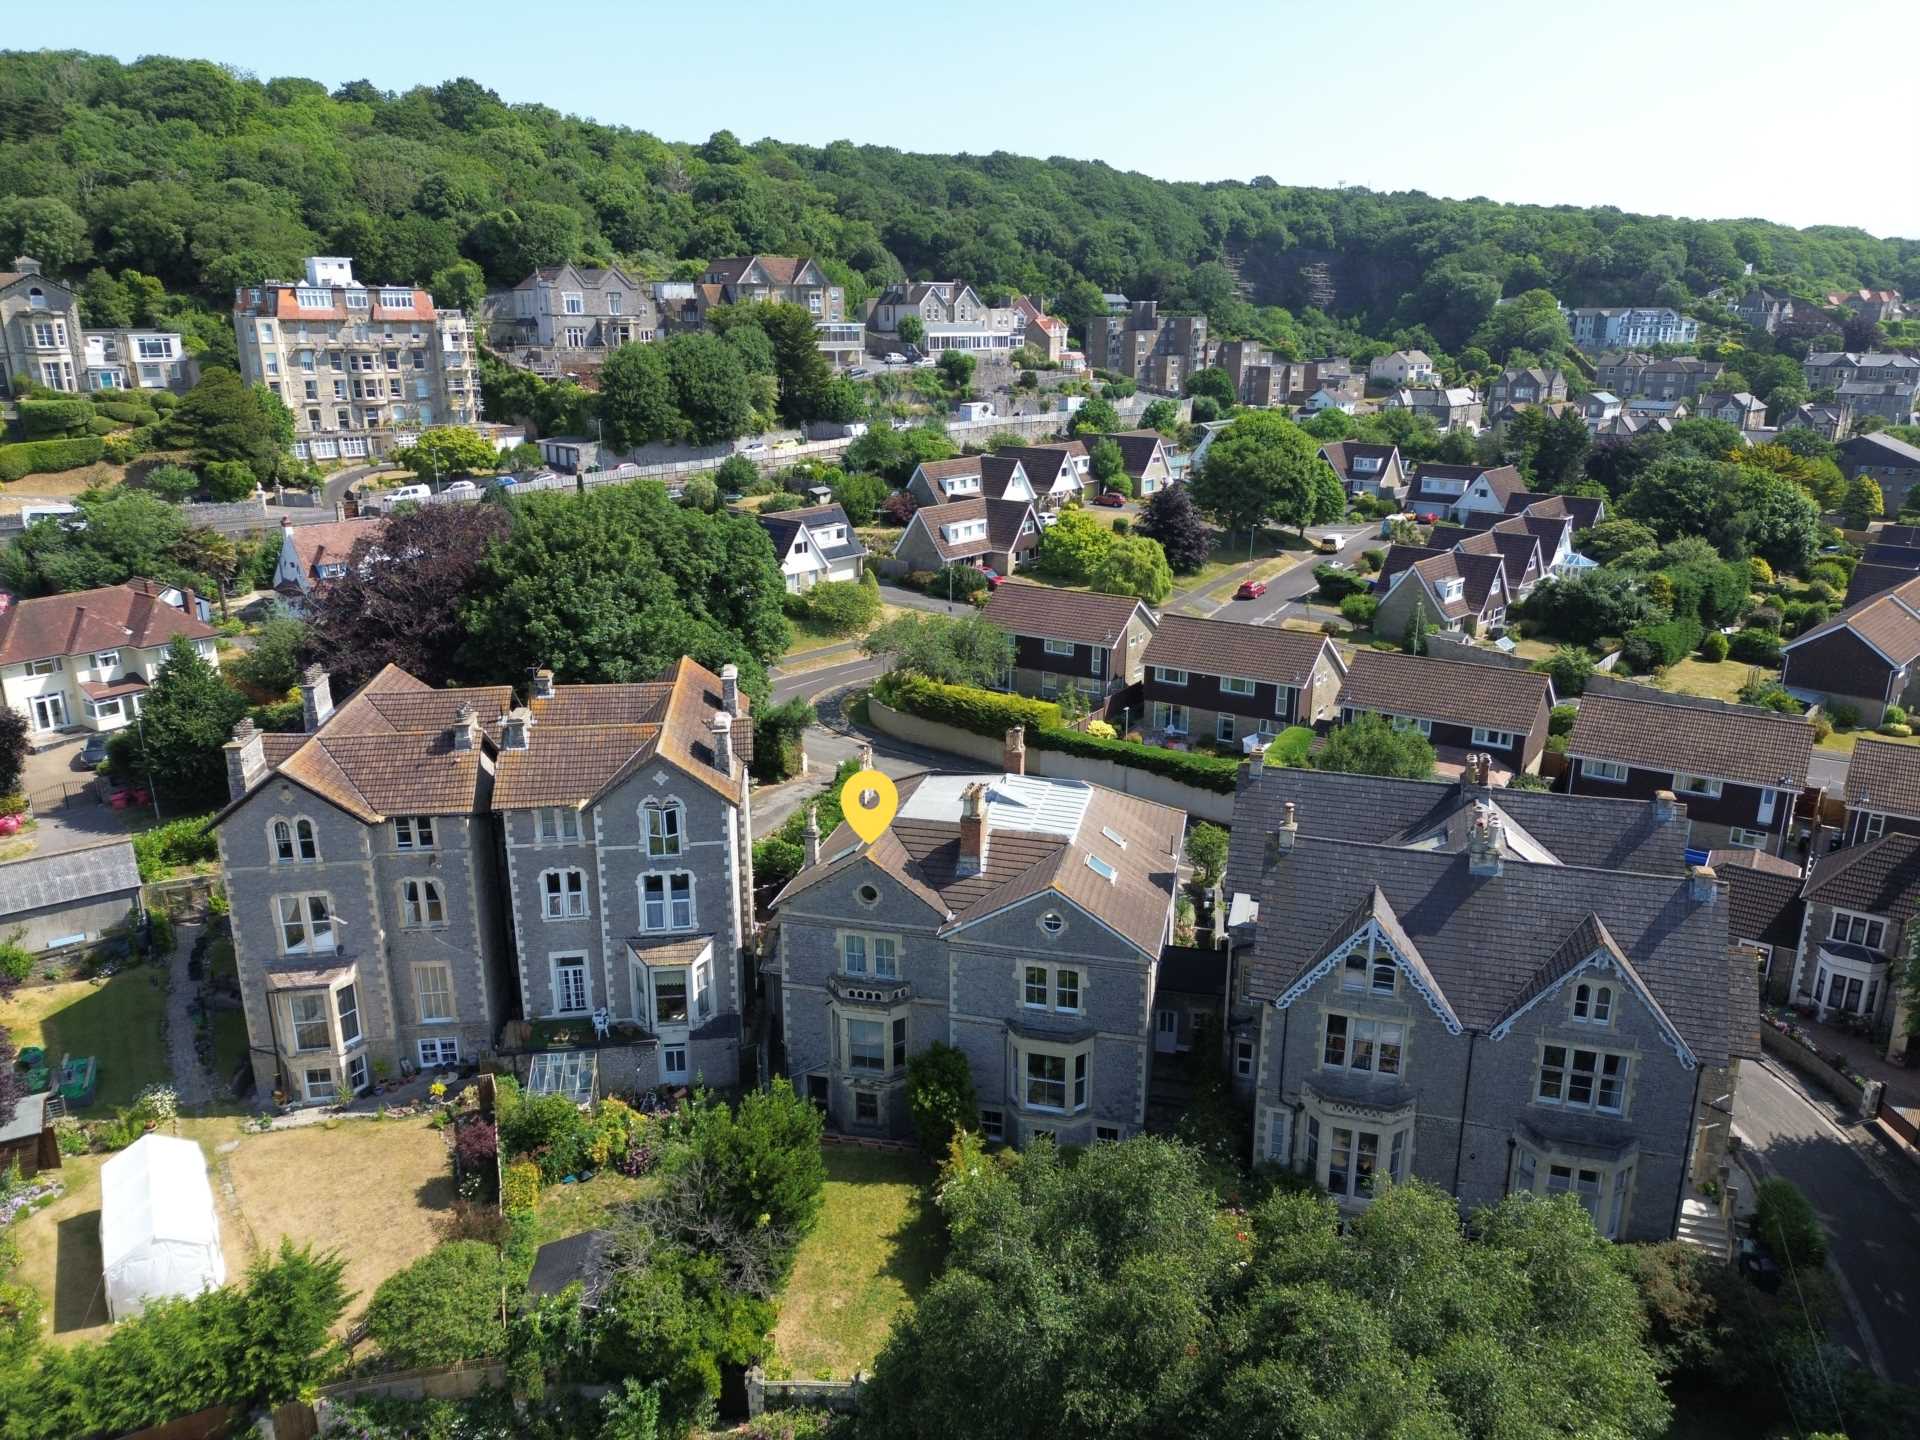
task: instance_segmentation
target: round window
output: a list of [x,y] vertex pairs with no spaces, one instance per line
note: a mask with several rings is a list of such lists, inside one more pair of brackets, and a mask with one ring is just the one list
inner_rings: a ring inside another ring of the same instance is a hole
[[877,904],[880,898],[880,894],[876,887],[870,884],[866,884],[859,887],[856,893],[859,901],[864,905],[872,906]]
[[1056,912],[1048,912],[1042,916],[1040,923],[1043,930],[1050,935],[1058,935],[1064,928],[1064,921],[1062,916]]

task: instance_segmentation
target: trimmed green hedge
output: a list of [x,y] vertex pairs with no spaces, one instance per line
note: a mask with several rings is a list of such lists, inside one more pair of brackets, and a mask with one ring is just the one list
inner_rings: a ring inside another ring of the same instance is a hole
[[1704,628],[1697,619],[1677,617],[1660,623],[1638,627],[1629,632],[1623,645],[1623,658],[1637,674],[1673,665],[1690,655],[1701,643]]
[[99,437],[89,435],[75,438],[43,440],[0,446],[0,481],[13,481],[34,473],[50,473],[74,469],[97,462],[103,455],[103,444]]
[[111,419],[134,425],[151,425],[158,421],[158,414],[152,409],[144,405],[121,402],[95,400],[93,407],[96,412]]
[[22,399],[17,404],[21,434],[31,439],[55,438],[84,430],[93,416],[92,408],[85,399]]
[[1015,725],[1025,726],[1027,746],[1094,759],[1104,759],[1217,793],[1232,794],[1236,786],[1238,762],[1228,757],[1179,752],[1117,738],[1100,738],[1065,728],[1060,722],[1059,707],[1052,703],[932,681],[919,676],[895,672],[886,678],[879,699],[906,713],[1000,740]]

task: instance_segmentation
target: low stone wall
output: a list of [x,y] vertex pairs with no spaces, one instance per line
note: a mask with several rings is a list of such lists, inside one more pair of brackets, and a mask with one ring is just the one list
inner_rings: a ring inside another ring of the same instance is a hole
[[[1234,795],[1201,789],[1109,760],[1083,757],[1038,747],[1029,741],[1026,764],[1032,774],[1080,780],[1180,810],[1192,816],[1224,825],[1232,822]],[[874,728],[909,743],[953,753],[993,770],[1001,767],[1004,742],[900,712],[870,696],[867,709]]]
[[802,1407],[823,1408],[838,1414],[856,1414],[866,1381],[861,1375],[847,1381],[793,1380],[770,1380],[758,1365],[749,1370],[746,1376],[749,1418],[757,1418],[766,1411]]
[[504,1363],[474,1365],[463,1364],[405,1371],[346,1380],[320,1388],[313,1405],[323,1429],[329,1407],[376,1399],[464,1399],[490,1388],[498,1389],[506,1384],[507,1370]]
[[1783,1063],[1851,1111],[1863,1115],[1863,1093],[1842,1074],[1826,1063],[1824,1059],[1763,1021],[1760,1032],[1763,1050]]

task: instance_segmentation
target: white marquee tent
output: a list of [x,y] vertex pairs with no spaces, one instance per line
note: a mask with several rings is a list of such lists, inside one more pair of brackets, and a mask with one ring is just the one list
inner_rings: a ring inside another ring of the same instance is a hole
[[116,1322],[138,1313],[149,1299],[160,1297],[189,1298],[225,1283],[226,1274],[213,1198],[200,1146],[190,1141],[151,1133],[106,1161],[102,1168],[101,1240],[104,1281],[111,1318]]

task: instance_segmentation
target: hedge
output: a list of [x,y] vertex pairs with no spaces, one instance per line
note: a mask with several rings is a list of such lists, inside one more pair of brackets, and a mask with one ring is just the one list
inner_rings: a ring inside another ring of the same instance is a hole
[[135,425],[151,425],[158,421],[158,413],[144,405],[121,402],[96,400],[93,407],[95,411],[111,419]]
[[1173,751],[1117,738],[1101,738],[1065,728],[1060,721],[1059,707],[1053,703],[932,681],[920,676],[896,672],[887,677],[880,698],[893,707],[916,716],[1000,740],[1013,725],[1025,726],[1027,747],[1107,760],[1207,790],[1230,794],[1236,789],[1237,762],[1231,758]]
[[55,438],[85,429],[93,414],[92,407],[83,399],[24,399],[18,402],[20,432],[32,439]]
[[1329,564],[1317,564],[1313,571],[1320,594],[1330,603],[1338,603],[1350,595],[1366,592],[1372,585],[1368,578]]
[[218,858],[217,841],[211,831],[212,815],[203,815],[183,818],[155,826],[134,836],[132,841],[141,879],[148,882],[162,877],[168,870]]
[[1623,645],[1623,659],[1638,673],[1674,665],[1692,653],[1702,641],[1703,627],[1697,619],[1677,617],[1660,623],[1638,627],[1628,632]]
[[1738,632],[1731,638],[1730,653],[1734,659],[1746,663],[1772,667],[1781,664],[1783,649],[1779,636],[1769,631],[1756,628],[1747,628]]
[[103,453],[102,439],[89,435],[80,437],[34,441],[0,446],[0,481],[13,481],[34,473],[51,473],[79,468],[99,461]]

